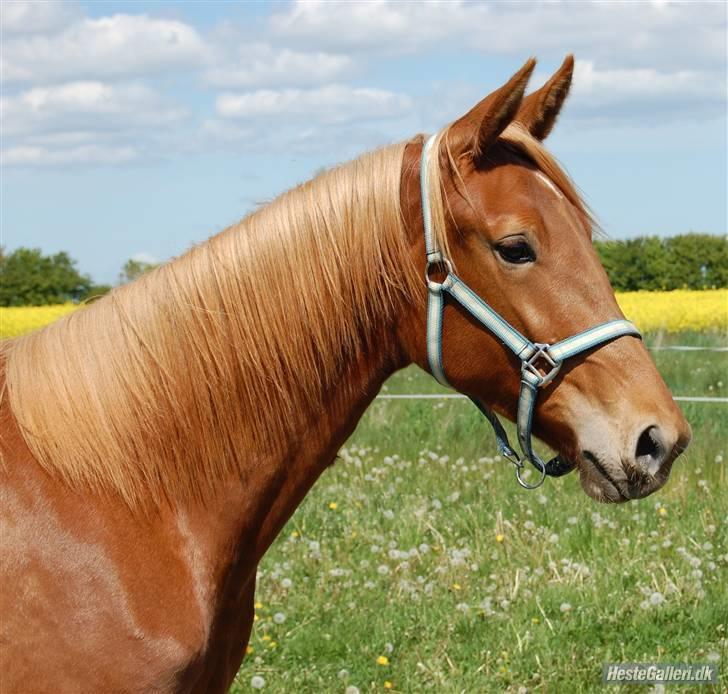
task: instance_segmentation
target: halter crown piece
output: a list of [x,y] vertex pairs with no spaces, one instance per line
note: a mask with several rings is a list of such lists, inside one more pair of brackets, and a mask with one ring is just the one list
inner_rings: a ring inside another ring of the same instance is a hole
[[[428,289],[427,344],[428,361],[431,373],[443,386],[451,387],[444,372],[442,356],[442,334],[443,312],[446,294],[464,308],[485,328],[495,335],[521,362],[521,383],[516,418],[518,439],[522,455],[518,455],[510,445],[506,432],[495,414],[476,398],[470,398],[493,427],[500,453],[515,465],[517,481],[525,488],[534,489],[542,485],[546,476],[561,476],[571,471],[575,465],[557,456],[545,463],[532,448],[531,434],[535,405],[539,388],[551,382],[557,375],[564,360],[625,335],[642,336],[631,322],[622,319],[605,322],[552,345],[532,342],[521,334],[469,288],[453,271],[450,261],[444,256],[433,235],[431,213],[429,201],[428,158],[437,137],[433,134],[423,147],[420,170],[421,196],[426,254],[425,277]],[[526,460],[530,462],[540,474],[538,481],[530,485],[522,475]],[[430,276],[434,268],[445,268],[446,275],[442,282],[433,281]]]

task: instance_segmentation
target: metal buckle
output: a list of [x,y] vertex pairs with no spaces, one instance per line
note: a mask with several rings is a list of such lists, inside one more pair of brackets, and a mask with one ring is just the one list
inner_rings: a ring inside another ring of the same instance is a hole
[[[527,372],[535,376],[538,380],[536,386],[540,387],[549,383],[556,377],[563,362],[553,359],[549,353],[550,345],[542,343],[533,343],[537,351],[528,359],[523,361],[522,366],[522,371]],[[539,360],[543,360],[550,367],[547,373],[543,375],[536,364]]]
[[438,259],[428,260],[425,267],[424,275],[426,283],[429,289],[434,290],[440,290],[442,286],[442,282],[437,282],[430,279],[430,275],[434,268],[438,267],[442,270],[443,266],[446,273],[446,276],[452,274],[452,266],[449,260],[443,256]]

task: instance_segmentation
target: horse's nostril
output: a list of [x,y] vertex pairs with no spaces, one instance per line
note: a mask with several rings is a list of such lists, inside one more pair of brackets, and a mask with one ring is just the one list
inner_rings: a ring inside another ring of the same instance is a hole
[[654,475],[659,469],[666,456],[666,448],[662,437],[659,428],[655,426],[648,426],[640,435],[638,439],[635,453],[636,461],[643,469]]

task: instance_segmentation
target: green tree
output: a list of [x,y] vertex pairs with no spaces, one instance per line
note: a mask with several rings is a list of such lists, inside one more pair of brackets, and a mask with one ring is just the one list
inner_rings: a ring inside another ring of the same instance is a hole
[[119,278],[119,283],[123,284],[134,281],[143,274],[157,267],[158,263],[152,263],[133,259],[129,259],[123,266]]
[[689,233],[667,238],[653,236],[624,240],[595,241],[596,249],[614,288],[620,291],[651,290],[669,290],[683,288],[697,289],[728,286],[728,241],[727,237],[705,234]]
[[682,288],[699,289],[715,287],[724,287],[728,285],[728,238],[706,234],[691,233],[665,239],[664,243],[669,261],[665,270],[665,275],[669,288]]
[[41,305],[83,301],[91,296],[107,292],[109,287],[102,285],[95,285],[89,276],[82,274],[77,270],[75,261],[65,252],[45,256],[40,249],[30,249],[21,247],[9,253],[0,248],[0,305],[5,306]]

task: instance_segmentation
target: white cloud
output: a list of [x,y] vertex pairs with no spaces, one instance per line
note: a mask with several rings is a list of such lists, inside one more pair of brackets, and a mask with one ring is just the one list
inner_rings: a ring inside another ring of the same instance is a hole
[[48,33],[62,28],[78,17],[80,11],[77,3],[53,2],[46,0],[6,0],[2,5],[2,12],[0,12],[0,30],[3,35],[16,34]]
[[20,146],[7,148],[0,153],[0,161],[3,166],[45,166],[83,164],[115,164],[124,163],[134,160],[138,153],[133,147],[127,146],[123,147],[117,146],[85,145],[87,146],[55,148],[36,146]]
[[217,98],[216,107],[218,114],[224,118],[245,119],[304,119],[308,125],[312,120],[318,123],[342,123],[363,120],[387,119],[405,115],[412,109],[412,101],[408,96],[381,89],[367,88],[357,88],[341,85],[329,85],[309,90],[295,89],[273,90],[259,90],[240,94],[224,93]]
[[43,165],[105,163],[124,163],[135,159],[142,153],[150,154],[157,150],[155,144],[165,137],[169,129],[160,127],[179,123],[187,116],[184,110],[169,103],[152,89],[144,85],[133,83],[106,84],[95,81],[83,81],[45,87],[35,87],[13,96],[0,99],[0,117],[3,123],[3,164],[7,166],[18,165]]
[[716,69],[725,65],[726,4],[721,2],[657,3],[592,2],[575,4],[570,2],[530,3],[475,3],[458,0],[433,0],[429,2],[396,2],[392,0],[372,0],[368,2],[352,2],[329,0],[297,0],[284,10],[273,14],[270,22],[272,34],[305,47],[316,46],[317,50],[391,54],[420,51],[430,48],[464,47],[482,53],[552,56],[559,57],[568,52],[614,64],[636,65],[651,61],[653,67],[676,67],[680,65],[709,65]]
[[36,87],[11,97],[0,99],[0,112],[5,136],[36,135],[48,132],[73,132],[86,129],[99,131],[126,130],[135,126],[168,124],[184,117],[184,110],[170,105],[149,87],[139,84],[106,84],[96,81],[80,81],[48,87]]
[[570,109],[575,117],[582,117],[598,121],[613,121],[627,119],[645,122],[646,118],[652,126],[656,121],[669,120],[682,116],[700,116],[713,117],[726,112],[726,86],[724,81],[708,74],[690,70],[663,72],[650,68],[598,69],[593,61],[576,61]]
[[272,87],[309,86],[334,81],[351,72],[353,68],[353,60],[347,55],[319,52],[304,52],[275,48],[265,43],[253,43],[238,47],[233,54],[206,72],[205,77],[206,82],[213,86],[226,88],[263,86]]
[[2,53],[2,72],[4,80],[38,82],[124,77],[203,67],[208,59],[208,50],[202,38],[194,28],[182,22],[139,15],[118,14],[97,19],[83,19],[71,24],[57,34],[14,37],[4,41]]

